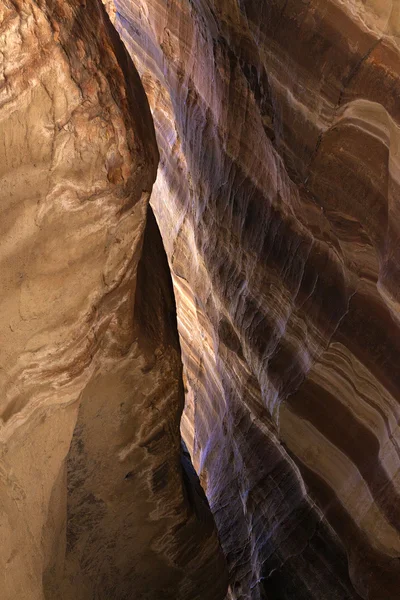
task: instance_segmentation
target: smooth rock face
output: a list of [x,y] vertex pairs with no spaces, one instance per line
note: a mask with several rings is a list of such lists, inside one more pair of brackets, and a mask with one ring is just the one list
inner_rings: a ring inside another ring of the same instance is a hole
[[0,297],[0,381],[1,403],[0,442],[0,595],[3,600],[120,600],[135,598],[159,600],[223,599],[226,589],[225,565],[218,544],[210,511],[180,449],[179,421],[183,405],[181,363],[168,265],[152,212],[147,219],[148,201],[157,170],[158,155],[150,111],[140,80],[100,2],[4,0],[0,7],[0,56],[1,64],[0,143],[1,194],[0,251],[2,286]]
[[396,1],[318,0],[117,0],[116,26],[138,65],[152,108],[161,155],[159,173],[152,200],[173,275],[188,392],[183,431],[212,508],[231,573],[232,599],[397,600],[400,587],[400,471],[399,467],[400,329],[399,255],[400,177],[400,4]]

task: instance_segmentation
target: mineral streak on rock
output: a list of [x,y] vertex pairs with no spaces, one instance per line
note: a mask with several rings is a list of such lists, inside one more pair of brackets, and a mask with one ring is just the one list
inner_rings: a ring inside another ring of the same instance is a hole
[[2,287],[0,294],[0,540],[0,595],[3,600],[119,600],[138,598],[153,600],[223,599],[226,589],[225,567],[207,504],[182,466],[187,463],[180,450],[179,420],[183,405],[180,353],[174,318],[175,310],[166,257],[153,215],[146,220],[149,196],[156,176],[158,155],[150,111],[138,75],[99,1],[3,0],[0,6],[0,191],[1,197],[0,252]]
[[187,391],[183,432],[212,507],[230,569],[232,599],[398,600],[400,585],[399,417],[400,377],[399,285],[400,5],[398,1],[356,0],[117,0],[116,26],[138,65],[152,108],[161,157],[152,203],[162,234],[174,280]]

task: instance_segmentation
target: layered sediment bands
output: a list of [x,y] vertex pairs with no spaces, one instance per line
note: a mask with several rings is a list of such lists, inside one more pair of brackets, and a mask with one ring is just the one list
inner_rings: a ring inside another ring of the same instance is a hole
[[173,273],[187,386],[187,402],[182,429],[212,507],[231,572],[231,598],[244,600],[266,598],[396,600],[400,584],[399,459],[399,236],[400,50],[398,2],[238,0],[117,0],[116,26],[138,65],[152,108],[161,156],[159,172],[152,201]]
[[225,591],[224,565],[208,507],[191,475],[184,470],[188,458],[180,450],[179,420],[183,405],[180,353],[174,316],[175,310],[166,257],[152,212],[147,218],[149,196],[156,176],[158,156],[150,110],[138,76],[100,2],[5,0],[1,5],[0,169],[1,189],[0,253],[2,284],[0,299],[0,379],[1,401],[0,444],[0,587],[3,600],[122,600],[126,598],[166,599],[223,598]]

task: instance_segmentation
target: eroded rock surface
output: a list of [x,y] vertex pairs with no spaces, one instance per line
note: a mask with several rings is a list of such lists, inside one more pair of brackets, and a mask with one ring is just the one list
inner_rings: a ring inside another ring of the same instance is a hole
[[400,23],[398,1],[324,0],[117,0],[117,28],[138,64],[153,112],[162,160],[152,202],[160,226],[173,275],[188,391],[183,431],[211,503],[231,573],[232,599],[397,600],[400,587],[399,357],[400,353],[399,263]]
[[150,111],[140,80],[100,2],[5,0],[0,5],[0,160],[1,198],[0,253],[2,285],[0,296],[0,384],[1,402],[0,449],[0,595],[3,600],[120,600],[135,598],[161,600],[223,599],[226,588],[225,568],[208,507],[183,467],[187,460],[180,450],[179,422],[183,404],[180,352],[174,318],[175,310],[166,257],[153,215],[146,220],[148,201],[157,170],[158,154]]

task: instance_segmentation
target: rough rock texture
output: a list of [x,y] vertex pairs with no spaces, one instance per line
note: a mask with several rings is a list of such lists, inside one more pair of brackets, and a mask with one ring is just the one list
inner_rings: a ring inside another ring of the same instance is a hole
[[158,155],[149,107],[138,76],[100,2],[5,0],[0,4],[0,193],[1,197],[0,250],[2,285],[0,296],[0,589],[1,600],[120,600],[136,598],[156,600],[223,599],[226,589],[226,576],[211,515],[180,447],[179,421],[184,401],[174,304],[166,257],[153,215],[146,220],[149,196],[156,174]]
[[397,600],[400,588],[400,473],[399,468],[400,326],[399,159],[400,137],[400,3],[394,0],[117,0],[116,26],[138,64],[153,112],[162,160],[152,202],[160,226],[173,275],[188,392],[183,431],[212,508],[231,573],[232,599]]

